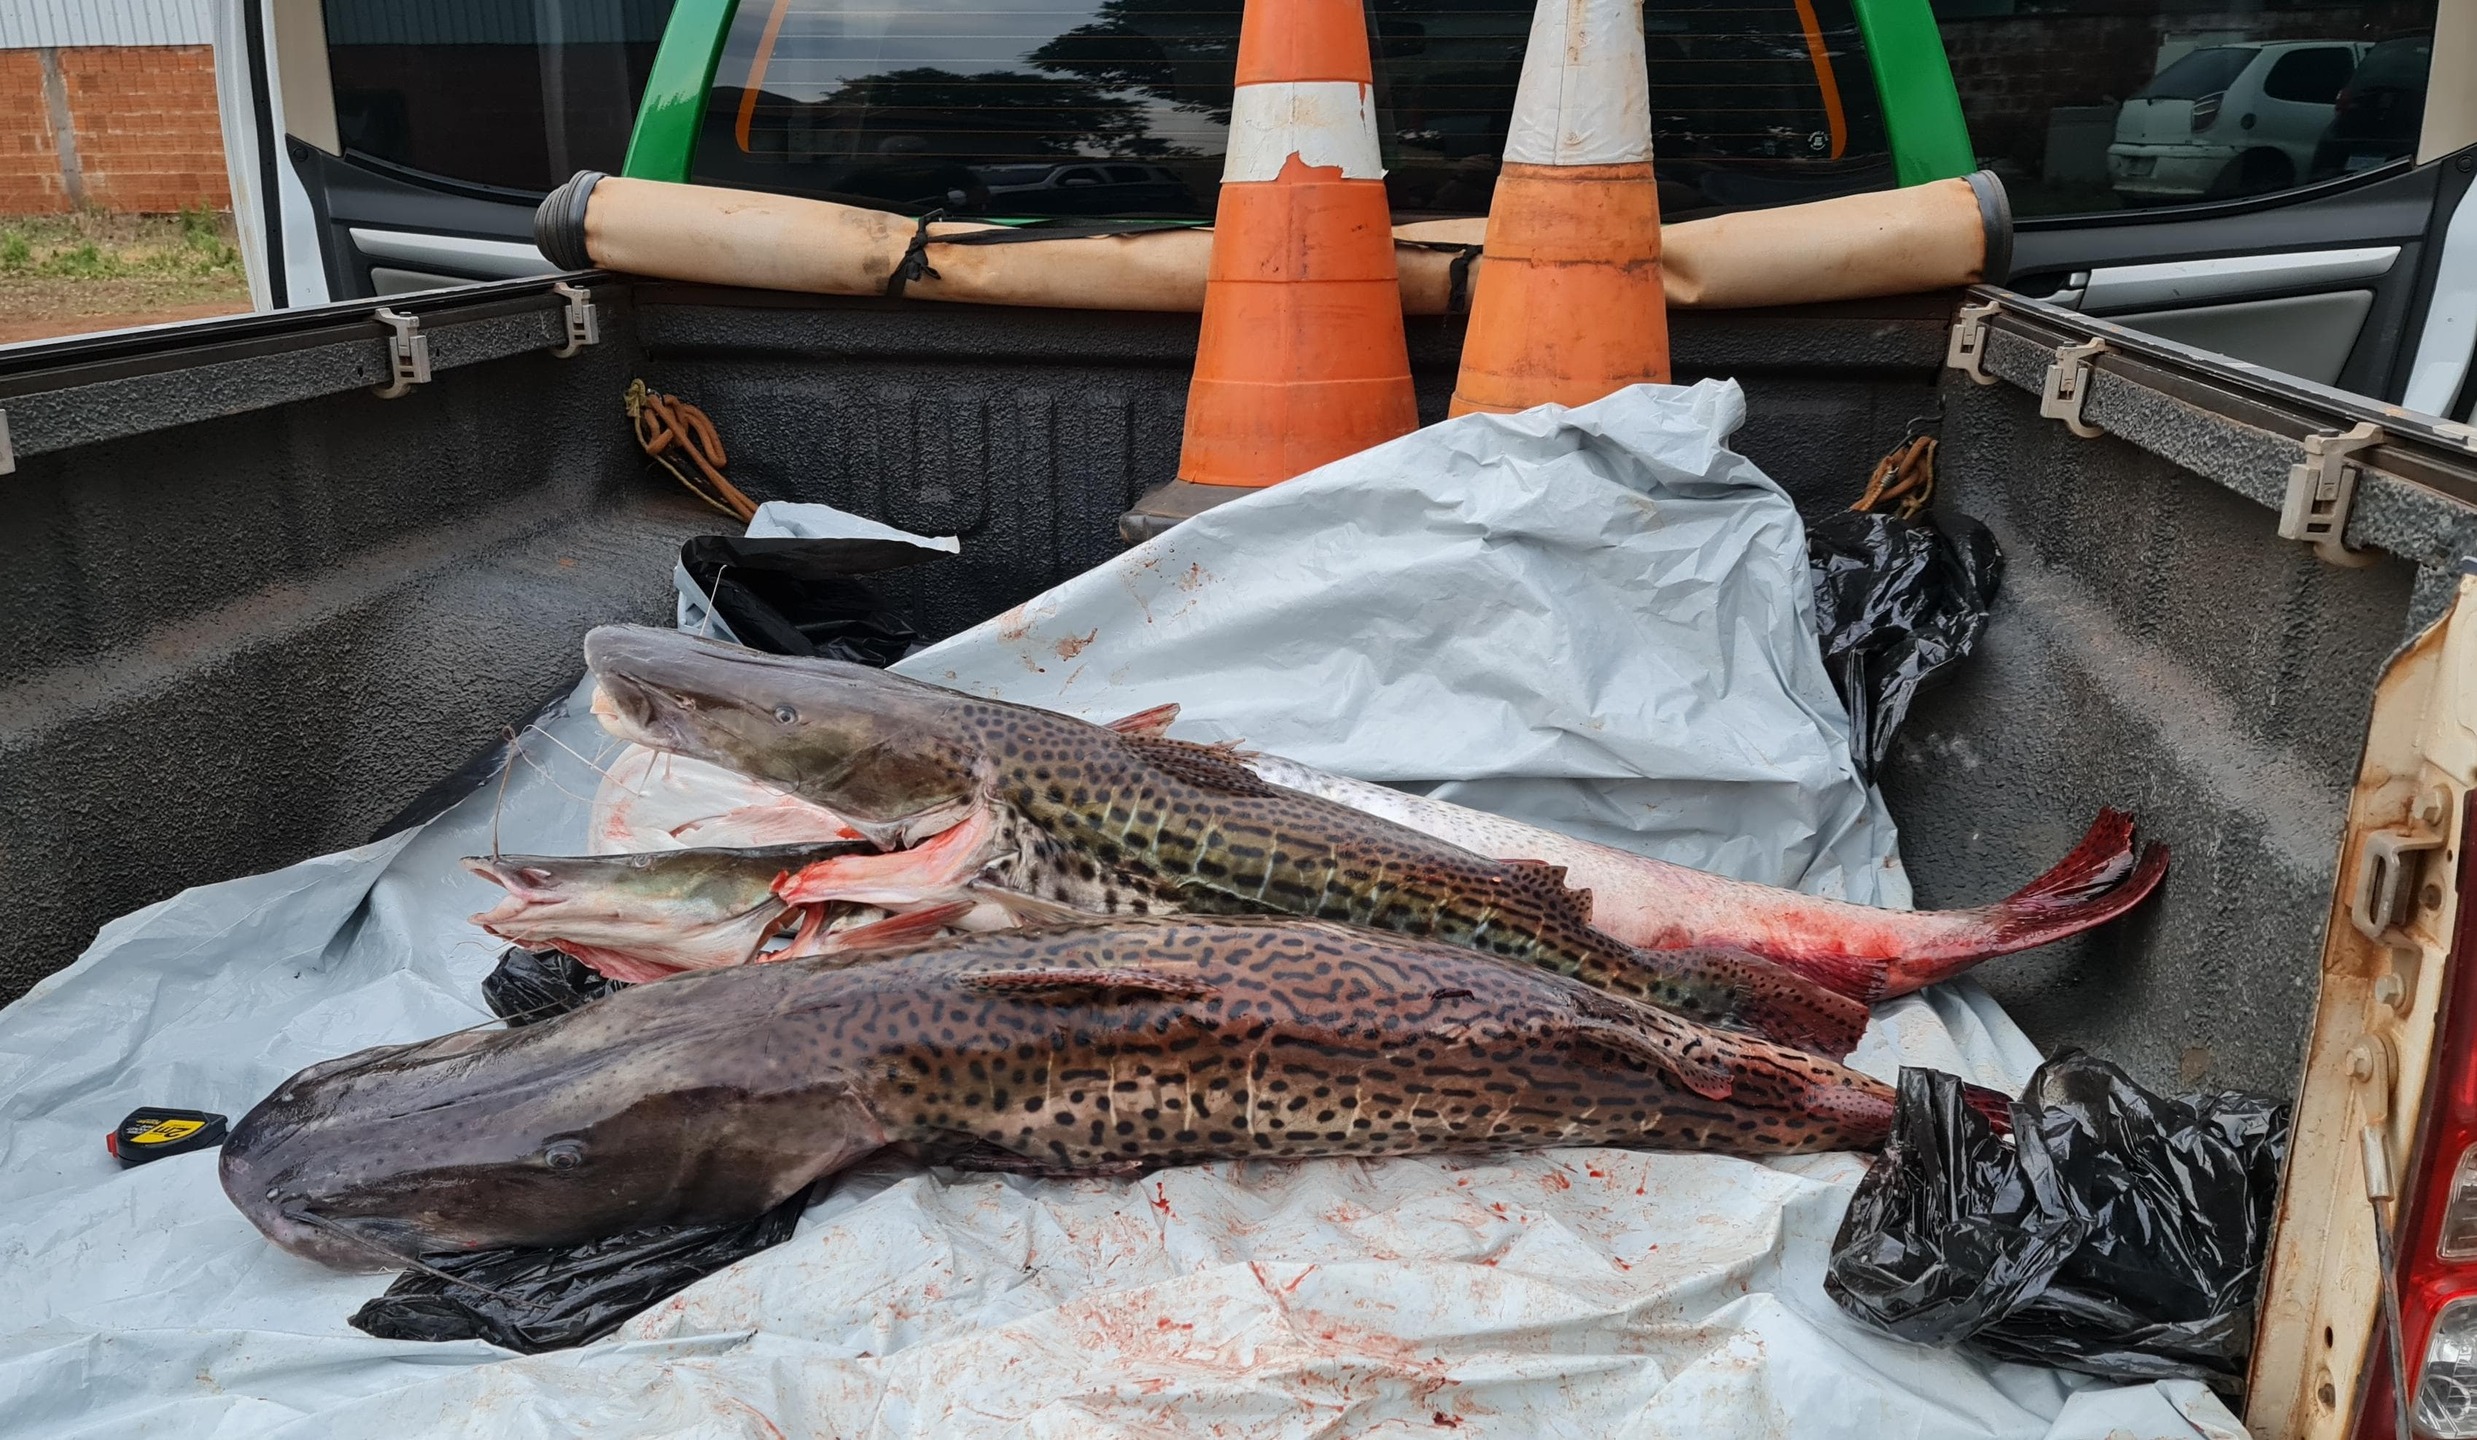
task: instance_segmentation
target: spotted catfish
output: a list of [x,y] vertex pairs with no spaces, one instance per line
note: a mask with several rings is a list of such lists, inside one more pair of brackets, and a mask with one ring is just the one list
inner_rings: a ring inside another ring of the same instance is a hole
[[[824,958],[710,971],[621,992],[540,1024],[370,1050],[302,1071],[240,1120],[220,1156],[224,1190],[266,1236],[296,1253],[343,1268],[383,1268],[468,1249],[573,1245],[644,1225],[743,1221],[870,1154],[889,1148],[962,1168],[1090,1177],[1234,1158],[1372,1157],[1587,1145],[1758,1155],[1880,1146],[1893,1119],[1893,1091],[1875,1079],[1750,1036],[1723,1033],[1559,976],[1439,944],[1319,921],[1261,919],[1134,919],[968,936],[845,962]],[[2001,1118],[2001,1096],[1975,1102]]]
[[975,697],[857,665],[761,654],[667,630],[605,626],[587,636],[586,661],[599,681],[595,710],[618,737],[720,764],[824,806],[882,847],[919,847],[898,855],[841,858],[810,867],[777,891],[789,902],[883,895],[888,884],[912,895],[982,875],[1022,905],[1092,913],[1292,914],[1347,922],[1442,941],[1541,966],[1710,1024],[1749,1031],[1837,1058],[1855,1046],[1881,969],[1850,965],[1841,992],[1749,953],[1713,948],[1637,950],[1591,926],[1588,895],[1568,890],[1555,866],[1493,860],[1341,804],[1270,785],[1216,748],[1114,730],[1048,711]]

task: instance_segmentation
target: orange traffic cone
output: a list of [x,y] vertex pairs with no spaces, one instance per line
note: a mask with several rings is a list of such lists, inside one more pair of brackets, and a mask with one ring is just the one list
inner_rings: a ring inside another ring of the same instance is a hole
[[1261,488],[1417,428],[1388,208],[1375,126],[1369,45],[1360,0],[1246,0],[1238,49],[1230,139],[1214,230],[1198,354],[1186,412],[1179,480],[1188,485]]
[[1493,195],[1451,413],[1519,411],[1541,403],[1582,404],[1634,383],[1667,381],[1670,375],[1641,0],[1540,0],[1531,29],[1499,178]]

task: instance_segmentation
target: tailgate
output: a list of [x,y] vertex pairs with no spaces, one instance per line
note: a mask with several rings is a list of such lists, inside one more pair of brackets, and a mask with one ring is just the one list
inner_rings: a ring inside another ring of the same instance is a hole
[[[2156,584],[2178,586],[2173,563],[2196,545],[2274,546],[2256,568],[2287,570],[2290,583],[2184,590],[2185,604],[2214,612],[2228,645],[2262,658],[2281,676],[2251,710],[2187,716],[2194,744],[2224,723],[2239,736],[2277,734],[2288,752],[2202,781],[2322,813],[2293,815],[2292,847],[2319,831],[2339,844],[2327,888],[2307,894],[2293,873],[2258,903],[2217,854],[2171,878],[2176,906],[2206,906],[2215,920],[2148,968],[2207,971],[2170,1022],[2195,1039],[2183,1079],[2215,1078],[2207,1038],[2239,1013],[2298,1015],[2306,1032],[2293,1144],[2259,1317],[2247,1422],[2258,1435],[2349,1434],[2359,1407],[2371,1406],[2369,1433],[2390,1434],[2388,1387],[2379,1383],[2377,1235],[2361,1146],[2368,1132],[2411,1200],[2399,1226],[2410,1293],[2408,1355],[2421,1358],[2431,1311],[2454,1295],[2477,1294],[2477,1259],[2441,1261],[2427,1189],[2446,1189],[2466,1138],[2470,1054],[2439,1031],[2438,1017],[2477,1000],[2477,987],[2455,985],[2466,794],[2477,781],[2477,612],[2464,571],[2477,529],[2477,435],[2464,427],[2208,355],[1994,290],[1980,290],[1956,332],[1952,359],[1991,385],[2040,395],[2041,448],[2075,444],[2166,459],[2259,505],[2220,517],[2235,530],[2199,538],[2158,512],[2125,516],[2117,546],[2152,551]],[[2313,903],[2319,917],[2317,953],[2242,952],[2254,904]],[[2367,708],[2292,715],[2296,692],[2327,686],[2373,642],[2397,649],[2375,668]],[[2276,768],[2312,742],[2345,750],[2347,788],[2290,787]],[[2128,653],[2127,685],[2181,684],[2181,676],[2146,674]],[[2261,837],[2226,832],[2205,842],[2223,851],[2252,849]],[[2400,605],[2388,634],[2373,634],[2387,602]],[[2193,621],[2151,612],[2161,629]],[[2324,735],[2297,726],[2319,717]]]

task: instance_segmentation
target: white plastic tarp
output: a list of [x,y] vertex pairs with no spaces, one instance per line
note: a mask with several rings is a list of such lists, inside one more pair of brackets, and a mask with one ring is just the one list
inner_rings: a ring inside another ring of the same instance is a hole
[[[476,987],[498,950],[463,919],[492,895],[454,863],[469,852],[580,850],[602,740],[579,696],[528,735],[506,788],[486,788],[421,830],[270,874],[191,891],[107,926],[83,958],[0,1016],[0,1434],[37,1436],[1356,1435],[2227,1437],[2240,1432],[2198,1385],[2116,1387],[1892,1341],[1844,1319],[1819,1289],[1826,1249],[1862,1161],[1831,1155],[1768,1162],[1581,1149],[1473,1160],[1221,1164],[1127,1182],[1064,1182],[877,1169],[848,1178],[784,1243],[682,1292],[591,1347],[521,1359],[480,1344],[376,1341],[344,1321],[387,1277],[330,1273],[268,1246],[221,1196],[209,1153],[116,1171],[101,1136],[141,1102],[240,1112],[311,1061],[486,1021]],[[1229,509],[920,658],[912,668],[1098,713],[1179,699],[1190,721],[1358,775],[1434,780],[1744,873],[1892,894],[1891,829],[1845,774],[1840,721],[1813,655],[1795,515],[1760,472],[1720,448],[1740,412],[1734,386],[1632,392],[1573,414],[1454,421]],[[1879,1074],[1905,1059],[2012,1086],[2037,1056],[1983,992],[1962,984],[1884,1008],[1858,1059]],[[1429,605],[1385,608],[1385,578],[1426,588]],[[1272,542],[1313,524],[1303,556]],[[1595,781],[1630,799],[1581,804]]]
[[1103,720],[1136,708],[1179,702],[1182,738],[1224,739],[1356,777],[1392,783],[1734,876],[1903,909],[1911,903],[1892,824],[1848,757],[1846,716],[1818,657],[1803,530],[1792,505],[1760,468],[1726,447],[1745,410],[1733,381],[1634,387],[1589,406],[1449,421],[1218,508],[894,668],[919,678]]

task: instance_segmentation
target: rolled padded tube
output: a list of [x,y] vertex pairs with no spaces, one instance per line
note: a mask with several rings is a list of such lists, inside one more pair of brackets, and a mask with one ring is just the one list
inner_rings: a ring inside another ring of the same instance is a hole
[[[1212,232],[1197,228],[1055,238],[1001,245],[940,243],[942,238],[1002,228],[963,221],[920,224],[900,215],[786,196],[581,173],[544,200],[535,220],[536,244],[555,262],[692,282],[844,295],[880,295],[1025,307],[1196,312],[1202,308]],[[1671,309],[1730,309],[1869,298],[1952,288],[2002,276],[2010,251],[2010,216],[1999,181],[1984,172],[1972,177],[1684,222],[1663,228],[1662,267]],[[1442,314],[1469,299],[1471,274],[1454,284],[1455,247],[1478,247],[1486,233],[1484,216],[1396,226],[1396,258],[1406,314]],[[926,268],[890,285],[917,241]]]

